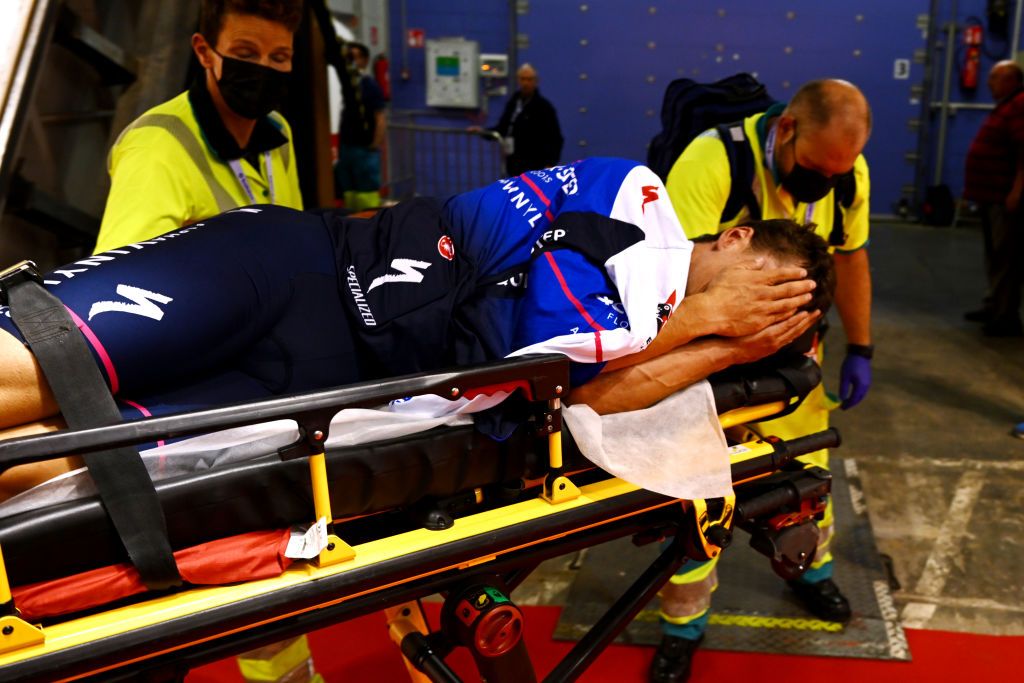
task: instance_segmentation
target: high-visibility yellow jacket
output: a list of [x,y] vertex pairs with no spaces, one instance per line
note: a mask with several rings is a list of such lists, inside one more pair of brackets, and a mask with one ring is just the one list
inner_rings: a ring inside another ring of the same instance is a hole
[[[111,149],[108,159],[111,186],[96,247],[95,253],[146,240],[234,208],[253,204],[227,162],[218,156],[199,123],[187,91],[145,113],[123,131]],[[275,201],[279,205],[303,209],[290,127],[282,115],[274,112],[266,118],[283,136],[287,142],[270,151]],[[270,203],[270,190],[263,155],[259,153],[256,166],[243,158],[240,163],[257,203]]]
[[[716,131],[712,129],[694,139],[675,162],[666,181],[666,188],[674,208],[687,236],[691,238],[706,234],[712,234],[743,223],[750,215],[745,206],[734,219],[720,224],[721,214],[728,200],[731,188],[731,171],[725,148]],[[752,186],[764,219],[789,218],[799,223],[814,222],[819,235],[828,241],[832,229],[835,204],[832,193],[811,205],[794,202],[788,193],[781,192],[764,160],[763,124],[759,127],[758,122],[772,113],[768,112],[744,119],[744,130],[753,152],[755,172]],[[870,186],[868,166],[861,154],[855,163],[856,194],[850,207],[844,210],[843,229],[847,239],[836,249],[841,252],[855,251],[867,245],[869,234],[869,204]]]

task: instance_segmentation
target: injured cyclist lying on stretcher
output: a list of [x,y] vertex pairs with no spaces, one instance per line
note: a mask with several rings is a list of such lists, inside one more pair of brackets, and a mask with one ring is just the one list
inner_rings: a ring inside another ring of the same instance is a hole
[[[527,173],[439,203],[421,199],[406,201],[368,219],[298,212],[268,205],[239,209],[151,240],[92,256],[46,274],[43,285],[68,311],[98,369],[126,418],[175,412],[537,352],[559,352],[573,360],[571,403],[587,403],[600,414],[643,408],[723,368],[765,357],[805,334],[829,304],[834,280],[826,244],[805,227],[785,220],[755,221],[695,244],[686,239],[659,180],[648,168],[622,159],[589,159],[564,167]],[[36,360],[34,342],[42,337],[32,310],[19,313],[17,284],[6,286],[11,308],[0,308],[0,425],[2,438],[59,428],[60,407]],[[73,458],[13,468],[0,477],[4,498],[79,464]],[[502,395],[455,402],[422,400],[394,403],[391,411],[434,414],[452,410],[475,412],[495,405]]]

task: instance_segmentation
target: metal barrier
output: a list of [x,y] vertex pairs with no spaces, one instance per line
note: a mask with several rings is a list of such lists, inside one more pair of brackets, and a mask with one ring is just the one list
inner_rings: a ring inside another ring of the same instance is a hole
[[415,196],[444,197],[478,188],[504,176],[504,156],[501,136],[492,131],[470,132],[465,129],[400,122],[390,122],[388,126],[390,171],[387,185],[391,199],[400,200]]

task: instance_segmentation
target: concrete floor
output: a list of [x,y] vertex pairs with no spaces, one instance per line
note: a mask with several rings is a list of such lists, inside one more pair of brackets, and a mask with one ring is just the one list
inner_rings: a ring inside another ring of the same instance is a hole
[[[1008,435],[1013,424],[1024,419],[1024,339],[987,339],[977,326],[962,320],[963,311],[978,307],[984,287],[980,235],[977,230],[874,224],[870,249],[874,282],[874,385],[866,401],[852,411],[834,413],[833,424],[843,432],[844,444],[837,452],[849,473],[859,474],[879,551],[892,557],[895,576],[902,587],[893,594],[905,626],[989,634],[1024,634],[1024,442]],[[521,604],[564,604],[574,573],[572,556],[548,561],[515,594]],[[842,355],[834,352],[826,364],[826,386],[835,390]],[[831,334],[834,348],[841,348],[842,331],[837,320]]]
[[[993,634],[1024,634],[1024,442],[1008,435],[1013,424],[1024,419],[1024,339],[986,339],[977,325],[963,321],[962,312],[978,307],[984,289],[980,233],[970,229],[942,229],[911,225],[873,225],[870,249],[875,292],[873,336],[876,346],[873,389],[865,403],[850,411],[833,413],[833,424],[843,432],[844,444],[836,453],[847,461],[852,460],[860,474],[879,552],[890,555],[901,587],[894,595],[905,626]],[[834,353],[826,365],[826,379],[835,382],[841,357]]]

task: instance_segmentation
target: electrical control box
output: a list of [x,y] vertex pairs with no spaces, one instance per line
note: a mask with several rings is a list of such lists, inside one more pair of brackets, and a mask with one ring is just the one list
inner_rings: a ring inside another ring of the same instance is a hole
[[482,78],[503,79],[508,76],[509,59],[507,54],[499,54],[488,53],[480,55],[480,75]]
[[461,38],[443,38],[426,41],[427,95],[427,106],[477,109],[480,105],[479,73],[480,65],[479,43]]

